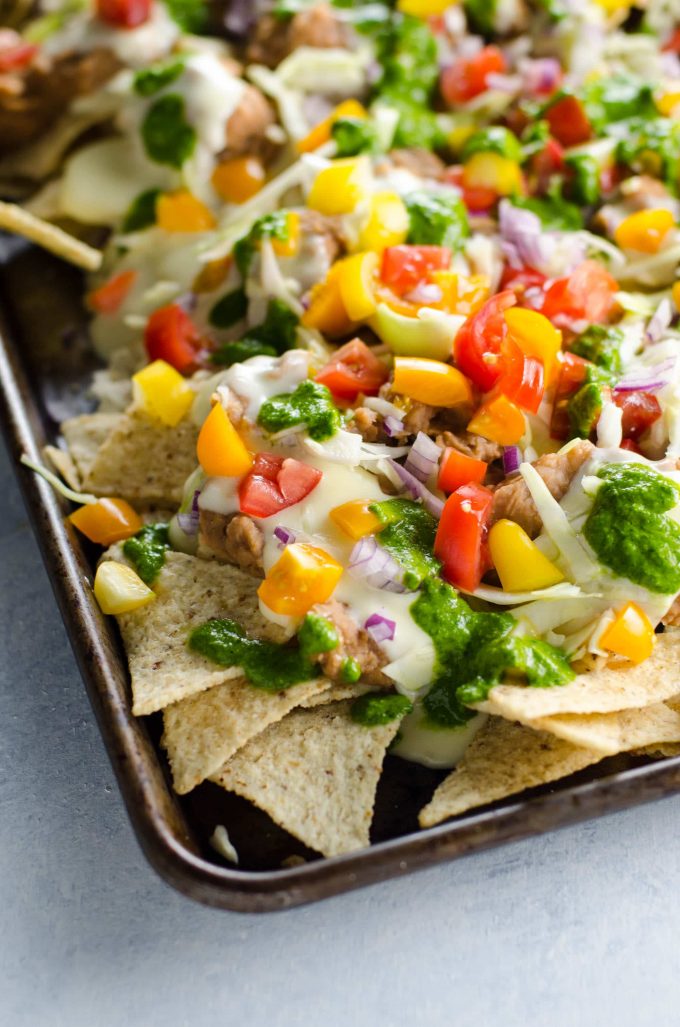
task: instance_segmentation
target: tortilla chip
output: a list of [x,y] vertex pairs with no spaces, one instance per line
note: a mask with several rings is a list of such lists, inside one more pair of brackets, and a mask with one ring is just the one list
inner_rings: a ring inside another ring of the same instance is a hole
[[312,710],[295,710],[277,724],[271,726],[248,743],[212,778],[219,785],[248,799],[287,831],[323,855],[334,856],[368,846],[376,791],[386,750],[398,730],[399,720],[372,729],[352,722],[349,713],[351,703],[346,701]]
[[355,699],[367,693],[376,691],[376,687],[360,682],[352,683],[328,682],[328,686],[324,691],[317,693],[300,703],[301,707],[308,709],[347,699]]
[[295,707],[329,690],[329,680],[321,678],[295,685],[278,693],[270,693],[257,688],[241,677],[169,706],[164,712],[164,734],[161,742],[167,752],[173,776],[173,783],[176,793],[185,794],[221,768],[245,744],[269,726],[281,720]]
[[668,744],[663,744],[647,746],[635,750],[634,755],[645,756],[656,759],[672,758],[680,756],[680,743],[672,743]]
[[122,414],[94,413],[82,415],[68,419],[61,424],[60,429],[68,447],[69,453],[78,473],[81,487],[82,482],[89,472],[100,448],[114,429],[119,425]]
[[188,417],[183,420],[175,427],[170,428],[138,411],[131,411],[119,417],[117,424],[101,446],[84,478],[83,488],[98,495],[113,495],[124,498],[134,504],[178,506],[181,501],[184,483],[197,466],[196,449],[198,429]]
[[[249,635],[279,642],[284,640],[282,629],[264,618],[259,611],[256,580],[233,566],[204,561],[185,554],[168,551],[165,564],[152,586],[157,595],[155,601],[117,618],[125,646],[132,682],[134,715],[150,714],[205,690],[242,676],[242,668],[222,667],[188,649],[186,643],[190,630],[212,618],[231,618],[237,621]],[[113,547],[103,558],[120,559],[120,547]]]
[[43,455],[52,466],[61,479],[74,491],[79,491],[81,486],[81,479],[71,455],[67,452],[54,446],[48,445],[42,449]]
[[606,756],[657,743],[680,742],[680,713],[664,703],[656,703],[641,709],[623,710],[607,714],[566,715],[542,718],[527,725],[537,730],[547,731],[577,746],[587,748]]
[[635,708],[640,708],[672,698],[680,689],[680,631],[666,631],[659,639],[651,656],[641,664],[633,666],[628,663],[613,664],[592,672],[581,674],[568,685],[545,688],[509,685],[500,685],[491,689],[487,701],[474,705],[478,710],[499,715],[511,720],[532,721],[561,714],[606,713]]
[[482,806],[533,787],[563,778],[601,760],[602,756],[590,750],[577,747],[551,734],[535,731],[515,723],[492,717],[474,738],[457,767],[436,790],[432,799],[419,813],[420,827],[429,827],[473,808]]
[[67,261],[81,268],[91,271],[97,270],[102,264],[102,253],[47,221],[14,204],[0,201],[0,228],[22,236]]

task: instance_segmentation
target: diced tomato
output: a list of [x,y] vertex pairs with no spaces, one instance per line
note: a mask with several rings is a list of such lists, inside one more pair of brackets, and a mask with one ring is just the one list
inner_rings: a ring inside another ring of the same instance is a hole
[[473,56],[468,58],[460,58],[442,72],[440,80],[440,87],[443,98],[448,105],[452,106],[469,101],[487,89],[487,77],[491,74],[505,72],[507,67],[504,56],[498,47],[492,45],[485,47]]
[[150,17],[152,5],[152,0],[97,0],[97,15],[102,21],[116,28],[132,29],[146,22]]
[[444,492],[451,493],[463,485],[471,483],[481,484],[486,474],[488,464],[484,461],[466,455],[451,447],[446,447],[442,457],[438,477],[438,488]]
[[87,296],[87,302],[91,309],[100,314],[114,314],[123,303],[134,283],[138,273],[132,269],[115,275],[98,288],[90,292]]
[[485,303],[477,313],[468,318],[457,334],[454,345],[454,360],[459,369],[482,391],[487,391],[495,385],[501,374],[501,344],[508,334],[508,330],[503,311],[516,304],[516,297],[512,292],[507,290],[494,296]]
[[383,255],[381,270],[381,280],[401,296],[411,291],[433,271],[447,269],[451,261],[451,250],[447,247],[432,245],[417,246],[405,244],[386,248]]
[[671,52],[680,53],[680,27],[677,27],[668,40],[663,44],[662,49],[663,52]]
[[145,345],[150,361],[162,359],[182,373],[189,373],[196,369],[203,341],[197,328],[185,310],[177,304],[170,304],[154,311],[148,319],[144,337]]
[[614,392],[613,396],[614,402],[622,411],[622,430],[624,438],[635,441],[639,439],[661,416],[661,408],[657,399],[653,394],[644,392]]
[[368,395],[376,395],[389,376],[388,368],[360,339],[356,338],[342,346],[316,376],[315,380],[327,387],[336,398],[353,401],[361,393]]
[[553,175],[561,173],[564,168],[564,149],[556,139],[549,139],[541,150],[534,154],[531,159],[531,169],[538,178],[540,184],[543,188],[547,187]]
[[526,355],[512,339],[508,337],[501,344],[501,360],[502,372],[495,386],[495,391],[505,396],[522,409],[533,413],[537,412],[544,394],[544,366],[540,359]]
[[239,484],[239,502],[241,512],[254,517],[266,518],[299,502],[313,490],[322,478],[321,471],[293,458],[286,458],[265,453],[258,453],[252,468]]
[[498,194],[494,189],[486,187],[467,187],[464,182],[463,169],[462,165],[453,165],[446,169],[444,179],[461,190],[463,202],[470,211],[486,211],[496,203],[499,198]]
[[10,30],[0,30],[0,74],[17,70],[29,65],[39,51],[38,45],[24,41],[17,34]]
[[[525,294],[529,289],[542,289],[547,279],[544,274],[532,268],[528,267],[517,269],[506,264],[501,277],[500,290],[511,290],[516,293],[517,301],[520,305]],[[544,300],[541,294],[539,306]]]
[[544,113],[552,134],[564,147],[571,147],[588,141],[592,135],[592,127],[581,102],[575,96],[563,96]]
[[622,440],[620,448],[626,450],[633,452],[639,455],[643,455],[637,443],[632,440],[628,438]]
[[486,540],[494,493],[483,486],[474,483],[464,485],[451,494],[446,501],[435,539],[434,553],[442,562],[442,572],[445,579],[455,586],[471,592],[478,587],[482,576],[489,567],[489,561]]
[[585,260],[570,275],[554,280],[547,290],[541,311],[559,327],[560,321],[578,321],[585,320],[591,323],[605,322],[616,306],[615,295],[619,287],[612,275],[600,264],[593,260]]
[[570,352],[562,352],[558,357],[560,364],[560,370],[554,396],[550,427],[551,438],[562,440],[568,438],[570,431],[570,424],[567,409],[569,399],[584,382],[588,367],[592,366],[590,362]]

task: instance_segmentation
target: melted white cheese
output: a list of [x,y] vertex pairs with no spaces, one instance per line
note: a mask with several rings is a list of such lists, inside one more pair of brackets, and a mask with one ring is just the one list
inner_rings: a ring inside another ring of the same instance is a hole
[[391,750],[392,754],[396,755],[404,759],[437,769],[451,768],[459,762],[468,746],[487,719],[486,715],[478,714],[462,727],[452,728],[433,727],[428,724],[421,705],[416,703],[412,713],[403,719],[400,725],[398,740]]
[[180,36],[180,28],[171,17],[165,5],[161,3],[153,3],[149,20],[134,29],[117,29],[98,19],[94,13],[86,12],[69,18],[63,28],[46,39],[41,46],[48,55],[57,55],[71,51],[86,52],[98,47],[108,48],[125,64],[131,67],[142,67],[168,54]]

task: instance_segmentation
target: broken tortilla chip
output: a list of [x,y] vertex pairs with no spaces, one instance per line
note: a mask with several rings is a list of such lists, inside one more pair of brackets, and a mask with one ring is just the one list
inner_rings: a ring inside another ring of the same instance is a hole
[[68,419],[62,423],[60,429],[68,447],[68,451],[80,478],[80,488],[84,479],[89,472],[99,450],[107,438],[118,425],[123,415],[116,413],[93,413],[78,416]]
[[430,827],[473,808],[482,806],[533,787],[555,781],[600,761],[603,757],[591,750],[580,748],[549,733],[539,732],[515,723],[498,718],[490,718],[474,738],[457,767],[436,790],[432,799],[419,813],[420,827]]
[[234,756],[212,779],[228,791],[241,795],[266,812],[278,824],[305,844],[326,856],[334,856],[368,846],[376,791],[386,750],[398,730],[399,719],[371,729],[356,723],[350,717],[351,702],[346,701],[309,710],[296,710],[258,735]]
[[174,789],[180,794],[185,794],[216,772],[244,745],[270,725],[279,722],[294,708],[319,695],[330,690],[328,679],[320,678],[294,685],[277,693],[272,693],[256,688],[242,676],[167,707],[164,711],[164,732],[162,740],[172,771]]
[[[150,714],[188,697],[243,675],[242,668],[218,666],[186,646],[189,631],[212,618],[230,618],[236,620],[250,636],[281,642],[285,637],[281,628],[264,618],[259,611],[256,580],[233,566],[200,560],[185,554],[167,551],[165,564],[152,584],[157,597],[154,602],[117,618],[127,654],[132,682],[134,715]],[[121,547],[112,547],[103,559],[121,559]]]
[[351,683],[334,682],[329,682],[325,690],[314,694],[299,704],[305,708],[312,708],[347,699],[355,699],[367,693],[376,691],[376,687],[361,682]]
[[606,756],[628,751],[655,743],[680,742],[680,713],[664,703],[657,703],[640,709],[623,710],[606,714],[565,715],[538,719],[527,725],[537,730],[547,731],[577,746],[587,748]]
[[102,264],[102,253],[47,221],[14,204],[0,201],[0,228],[22,236],[70,263],[89,271],[97,270]]

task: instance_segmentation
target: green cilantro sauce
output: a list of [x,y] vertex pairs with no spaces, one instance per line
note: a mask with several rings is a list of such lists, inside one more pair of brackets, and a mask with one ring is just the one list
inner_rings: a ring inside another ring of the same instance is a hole
[[122,230],[125,234],[141,230],[156,224],[156,207],[158,199],[161,194],[161,189],[150,189],[141,193],[134,199],[125,216],[122,225]]
[[379,542],[404,570],[404,585],[409,589],[416,589],[425,578],[440,571],[440,563],[433,554],[437,522],[421,504],[409,499],[397,498],[371,504],[369,508],[384,526],[379,532]]
[[366,727],[371,727],[384,725],[411,712],[413,707],[409,699],[404,696],[396,694],[386,694],[378,692],[364,695],[355,700],[351,708],[351,717],[353,721]]
[[361,677],[362,670],[361,666],[357,660],[351,657],[347,657],[343,662],[340,673],[340,679],[345,683],[356,683]]
[[341,415],[332,400],[331,393],[325,386],[311,380],[305,380],[299,384],[292,393],[285,393],[272,397],[263,403],[258,414],[257,423],[269,433],[274,434],[297,425],[304,424],[310,438],[317,441],[323,441],[333,436],[342,424]]
[[[223,343],[212,356],[213,363],[221,365],[230,365],[257,355],[277,356],[296,346],[297,337],[296,333],[299,319],[281,299],[271,299],[268,304],[265,320],[259,325],[251,327],[240,340]],[[240,310],[238,294],[243,293],[244,301],[243,314],[248,303],[243,290],[236,290],[222,298],[211,311],[210,320],[214,325],[218,317],[223,323],[218,327],[229,327],[225,322]]]
[[596,494],[592,508],[584,527],[584,535],[602,563],[618,576],[625,577],[655,593],[674,594],[680,590],[680,526],[668,513],[680,500],[680,487],[654,470],[635,463],[605,465],[597,474],[603,481]]
[[244,279],[247,277],[256,252],[258,242],[267,239],[283,242],[287,241],[289,236],[289,229],[288,210],[279,210],[262,216],[255,221],[247,234],[236,242],[233,248],[233,256],[237,267]]
[[148,157],[157,163],[170,166],[178,170],[193,153],[197,142],[197,134],[185,119],[185,104],[181,94],[169,93],[157,99],[149,109],[142,123],[141,134]]
[[464,145],[461,155],[461,159],[464,163],[477,153],[495,153],[501,156],[519,163],[523,158],[522,148],[517,138],[513,132],[504,126],[489,126],[472,134]]
[[672,119],[660,117],[640,117],[638,111],[627,123],[625,136],[618,142],[615,155],[617,161],[630,167],[638,173],[647,173],[661,177],[672,193],[678,194],[678,179],[680,175],[680,124]]
[[593,365],[587,368],[585,383],[568,399],[567,410],[570,426],[570,438],[588,438],[595,429],[605,401],[611,394],[608,387],[614,382],[614,376],[604,368]]
[[612,373],[619,376],[623,370],[623,364],[620,351],[624,338],[622,330],[614,326],[598,325],[592,325],[571,343],[571,351]]
[[126,540],[123,546],[123,552],[133,565],[139,576],[147,585],[151,585],[164,565],[166,552],[170,545],[168,535],[169,525],[165,523],[146,524],[135,536]]
[[170,84],[177,80],[183,73],[185,66],[185,57],[179,56],[168,61],[160,62],[138,71],[134,74],[133,85],[134,91],[139,95],[145,97],[154,95]]
[[244,318],[248,308],[248,299],[244,287],[239,287],[223,295],[212,307],[208,317],[210,324],[217,328],[226,329],[231,327]]
[[419,191],[409,194],[404,198],[409,217],[410,227],[407,241],[412,244],[423,245],[437,245],[446,246],[454,250],[458,250],[470,232],[465,205],[458,196],[446,193],[435,194],[424,191]]
[[331,651],[339,645],[339,638],[337,630],[330,620],[318,614],[308,613],[305,618],[298,633],[298,644],[303,655],[310,659],[320,654]]
[[543,197],[529,197],[516,196],[512,198],[513,206],[530,211],[539,217],[543,227],[550,231],[576,231],[583,228],[583,219],[580,209],[575,205],[565,200],[559,195],[554,193]]
[[206,31],[209,23],[209,7],[208,0],[163,0],[172,18],[186,34],[200,34]]
[[337,119],[333,124],[331,130],[331,135],[336,144],[336,156],[340,158],[355,156],[360,154],[376,152],[378,146],[375,128],[369,119],[363,118],[346,117]]

